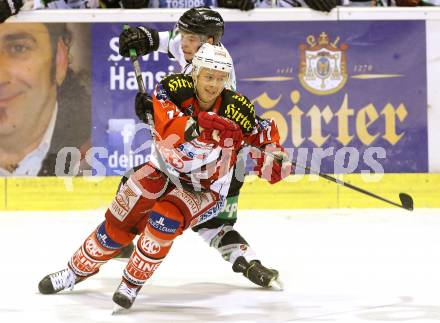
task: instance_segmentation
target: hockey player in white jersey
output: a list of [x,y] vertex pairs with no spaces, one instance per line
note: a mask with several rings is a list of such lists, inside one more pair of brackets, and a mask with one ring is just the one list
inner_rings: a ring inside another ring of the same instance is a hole
[[[129,56],[129,49],[134,48],[138,54],[145,55],[153,51],[161,51],[176,59],[182,67],[182,73],[190,74],[192,70],[192,60],[195,53],[204,42],[222,46],[220,42],[224,32],[224,21],[219,13],[208,8],[198,7],[187,11],[180,17],[175,29],[169,32],[159,32],[153,29],[143,26],[131,28],[121,33],[120,38],[120,55]],[[234,176],[223,211],[216,217],[202,225],[193,227],[193,230],[197,232],[206,243],[218,250],[223,258],[231,263],[234,271],[239,272],[256,284],[264,286],[263,282],[257,276],[266,275],[265,283],[278,275],[278,271],[264,267],[254,251],[249,244],[234,227],[237,220],[237,208],[239,192],[243,184],[239,176]],[[138,93],[136,100],[136,109],[138,117],[145,122],[146,104],[152,101],[146,96]],[[235,90],[236,84],[235,71],[232,63],[231,75],[226,85],[226,89]],[[241,158],[236,168],[244,172],[244,162]],[[121,180],[121,185],[128,179],[126,177]],[[257,272],[261,273],[255,276]]]
[[[202,44],[206,42],[223,47],[220,42],[224,32],[224,22],[221,16],[217,11],[204,7],[196,7],[187,11],[181,16],[173,30],[169,31],[160,31],[144,26],[132,27],[122,32],[119,38],[119,51],[122,56],[129,57],[129,51],[132,47],[141,56],[157,51],[168,54],[169,58],[174,58],[182,68],[181,73],[190,74],[192,69],[191,61],[195,53]],[[235,71],[233,67],[232,74],[232,78],[228,88],[234,90],[236,86]]]

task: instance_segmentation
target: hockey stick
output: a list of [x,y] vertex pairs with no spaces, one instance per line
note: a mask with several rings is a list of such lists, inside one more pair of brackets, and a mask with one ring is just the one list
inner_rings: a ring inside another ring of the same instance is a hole
[[[146,87],[143,80],[140,65],[138,60],[138,56],[135,49],[133,48],[132,47],[129,51],[130,55],[130,60],[133,66],[133,68],[138,86],[139,91],[142,93],[147,93],[146,91]],[[147,122],[150,129],[151,135],[154,140],[157,134],[154,127],[154,121],[152,113],[153,112],[148,109],[146,111]],[[129,29],[129,25],[124,25],[124,30],[125,30]]]
[[[339,179],[323,173],[312,170],[310,167],[298,164],[296,161],[290,161],[293,166],[297,166],[302,168],[309,172],[309,173],[317,175],[325,179],[341,185],[361,193],[377,199],[392,205],[405,209],[409,211],[413,211],[413,199],[409,194],[405,193],[399,193],[399,196],[401,204],[392,201],[373,193],[359,187],[343,181]],[[258,147],[254,147],[263,153],[279,161],[281,161],[279,157]]]
[[[142,93],[147,94],[145,83],[144,83],[140,66],[137,53],[135,49],[131,48],[129,51],[130,56],[130,60],[132,64],[138,86],[138,90]],[[165,162],[160,154],[157,154],[157,160],[161,167],[161,171],[164,172],[171,181],[177,188],[181,189],[182,185],[178,177],[170,173],[170,172]],[[153,141],[162,140],[160,135],[155,128],[153,115],[153,111],[147,108],[145,112],[147,119],[147,124]],[[131,27],[124,25],[124,31]]]

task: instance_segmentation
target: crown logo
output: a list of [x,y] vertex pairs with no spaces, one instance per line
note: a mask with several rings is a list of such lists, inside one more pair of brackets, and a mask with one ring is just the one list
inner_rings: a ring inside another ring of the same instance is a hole
[[306,40],[307,44],[300,44],[300,67],[298,77],[303,87],[307,90],[318,95],[325,95],[334,93],[340,90],[345,84],[348,78],[346,71],[346,52],[348,45],[344,44],[338,45],[340,38],[338,35],[332,43],[326,32],[322,32],[316,37],[312,35],[307,36]]
[[318,36],[318,40],[317,42],[315,36],[311,35],[308,36],[306,40],[308,45],[312,48],[315,47],[320,46],[324,47],[329,46],[334,49],[338,49],[337,45],[340,40],[339,36],[336,37],[334,42],[330,42],[329,38],[327,33],[323,32]]

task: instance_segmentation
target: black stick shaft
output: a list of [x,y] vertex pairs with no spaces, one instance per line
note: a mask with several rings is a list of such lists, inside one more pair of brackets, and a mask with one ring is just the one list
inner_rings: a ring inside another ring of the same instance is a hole
[[[145,85],[143,81],[142,74],[140,66],[138,59],[138,56],[135,49],[131,48],[129,51],[130,57],[130,59],[132,63],[138,86],[140,92],[145,93],[146,93],[146,89]],[[129,29],[129,25],[124,25],[124,30],[125,30]]]
[[134,49],[131,49],[130,52],[130,59],[132,63],[136,78],[136,79],[138,86],[140,92],[145,93],[146,93],[146,89],[145,85],[143,81],[142,74],[136,52]]
[[[341,180],[329,175],[311,169],[310,167],[297,164],[295,161],[291,161],[291,164],[296,167],[297,166],[302,168],[311,173],[319,176],[325,179],[335,183],[346,187],[361,193],[377,199],[389,204],[402,208],[409,211],[413,211],[413,205],[412,198],[407,194],[403,193],[399,194],[407,197],[404,201],[400,195],[402,203],[403,204],[399,204],[376,194]],[[270,156],[275,159],[280,161],[279,157],[269,152],[267,152],[262,149],[258,148],[261,152]]]
[[[388,203],[392,205],[406,209],[403,205],[394,202],[378,195],[356,186],[336,178],[329,175],[318,172],[317,175],[328,180],[336,183],[349,188],[356,191]],[[310,168],[306,166],[305,170],[310,170]]]
[[[138,58],[138,56],[135,49],[131,48],[129,52],[130,54],[130,59],[132,63],[138,86],[139,91],[143,93],[147,93],[145,84],[144,83],[140,66]],[[152,138],[155,139],[156,135],[155,129],[154,126],[154,120],[151,111],[146,111],[147,121],[147,122],[149,126]],[[124,30],[126,30],[130,27],[128,25],[124,25]]]

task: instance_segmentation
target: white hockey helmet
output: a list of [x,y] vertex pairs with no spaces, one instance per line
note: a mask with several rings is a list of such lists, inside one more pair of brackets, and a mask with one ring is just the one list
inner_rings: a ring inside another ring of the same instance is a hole
[[196,78],[202,68],[207,68],[215,70],[222,71],[228,73],[230,80],[233,69],[233,64],[232,59],[228,52],[224,47],[213,45],[208,43],[204,43],[198,50],[195,54],[192,60],[193,70]]

